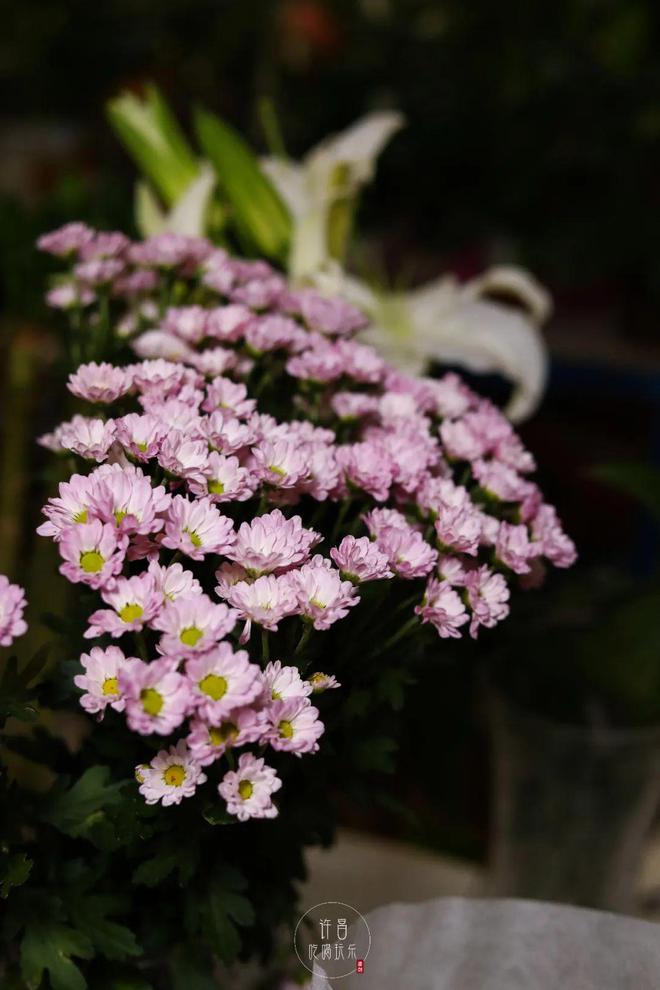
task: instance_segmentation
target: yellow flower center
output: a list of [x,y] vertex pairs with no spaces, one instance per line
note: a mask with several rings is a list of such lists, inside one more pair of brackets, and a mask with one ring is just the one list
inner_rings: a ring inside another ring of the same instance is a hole
[[313,598],[311,599],[310,600],[310,604],[316,607],[321,609],[325,609],[326,608],[326,604],[322,602],[318,599],[317,598]]
[[252,795],[254,789],[252,784],[249,780],[245,779],[240,781],[238,786],[238,790],[240,797],[244,800],[248,800]]
[[73,517],[73,522],[77,524],[83,524],[87,522],[88,514],[87,508],[83,508],[77,513]]
[[115,510],[113,514],[117,525],[119,526],[128,513],[124,510]]
[[141,691],[140,696],[145,713],[152,716],[157,716],[162,709],[164,702],[163,696],[155,688],[146,688]]
[[233,722],[223,722],[220,726],[214,727],[209,727],[208,734],[211,745],[217,747],[229,742],[236,738],[238,734],[238,728]]
[[208,674],[200,681],[198,685],[201,691],[209,696],[214,700],[219,700],[223,697],[227,690],[227,682],[225,678],[219,675],[213,674]]
[[102,690],[103,695],[117,696],[119,692],[118,683],[118,679],[115,677],[108,677],[103,681]]
[[139,619],[143,614],[143,607],[136,603],[127,603],[123,608],[119,610],[118,615],[124,622],[129,623]]
[[104,557],[96,550],[92,550],[81,553],[80,558],[80,565],[83,571],[87,573],[97,573],[101,571],[105,563]]
[[291,739],[294,733],[293,730],[293,726],[291,722],[287,720],[283,720],[279,722],[278,728],[281,738]]
[[281,694],[277,691],[273,689],[272,692],[272,699],[275,700],[281,700]]
[[179,764],[174,764],[167,767],[163,772],[163,780],[168,786],[175,787],[180,787],[186,779],[186,774],[183,766]]
[[189,535],[191,542],[196,549],[202,546],[202,541],[201,539],[196,531],[185,528],[183,531]]
[[183,629],[181,632],[179,637],[181,642],[185,645],[190,647],[194,647],[204,635],[203,631],[195,626],[191,626]]
[[225,489],[224,485],[221,481],[217,480],[212,480],[208,482],[208,489],[209,493],[214,494],[220,495],[224,493]]
[[140,442],[136,444],[136,445],[139,451],[143,453],[147,452],[147,443],[145,442]]
[[277,475],[282,477],[286,475],[286,470],[277,465],[272,464],[268,466],[269,471]]

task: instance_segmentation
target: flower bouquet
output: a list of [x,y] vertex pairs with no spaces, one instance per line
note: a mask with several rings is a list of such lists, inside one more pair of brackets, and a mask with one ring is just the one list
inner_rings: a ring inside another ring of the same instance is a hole
[[[451,373],[435,380],[401,373],[356,337],[367,321],[354,305],[311,288],[294,288],[268,262],[236,258],[206,239],[165,232],[140,242],[74,223],[41,238],[40,246],[67,266],[47,299],[70,319],[72,349],[81,362],[67,382],[79,410],[42,439],[69,475],[45,505],[40,534],[56,543],[61,574],[77,588],[70,613],[59,622],[69,659],[53,666],[41,657],[0,687],[6,715],[79,710],[87,714],[76,742],[53,737],[46,762],[56,776],[43,792],[10,801],[19,784],[8,783],[3,893],[12,893],[12,919],[6,927],[6,978],[36,989],[47,971],[53,990],[106,987],[213,987],[217,963],[274,953],[279,931],[296,922],[296,882],[304,877],[303,848],[332,838],[335,798],[378,800],[380,774],[391,762],[393,718],[417,657],[431,663],[440,638],[476,637],[507,617],[511,584],[538,585],[547,564],[570,566],[575,549],[530,475],[535,463],[504,416]],[[5,581],[0,588],[0,641],[5,646],[24,629],[21,592]]]

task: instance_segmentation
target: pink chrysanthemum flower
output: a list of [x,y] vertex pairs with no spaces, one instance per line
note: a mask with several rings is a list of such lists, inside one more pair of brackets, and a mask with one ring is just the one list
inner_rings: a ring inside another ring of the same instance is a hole
[[393,468],[391,460],[384,446],[370,441],[366,441],[338,448],[336,454],[338,464],[343,471],[347,482],[351,485],[368,493],[378,502],[384,502],[388,497],[393,478]]
[[192,363],[195,353],[187,343],[174,335],[153,328],[141,334],[132,341],[132,348],[137,356],[145,360],[165,360],[173,362],[181,362]]
[[460,627],[469,620],[465,607],[458,593],[447,583],[432,577],[427,584],[422,605],[416,606],[415,611],[421,618],[422,623],[429,622],[433,624],[442,638],[461,638]]
[[69,422],[61,425],[59,429],[59,440],[63,448],[70,450],[86,459],[101,462],[107,459],[108,453],[115,439],[115,426],[112,420],[106,421],[77,415]]
[[[271,575],[264,575],[251,582],[240,581],[225,590],[224,595],[226,599],[246,622],[240,641],[244,644],[249,639],[252,621],[270,631],[277,630],[279,622],[284,618],[295,613],[297,609],[296,597],[286,576],[278,577]],[[216,589],[220,594],[220,588]]]
[[556,566],[564,568],[570,566],[575,562],[577,555],[574,543],[563,531],[555,509],[551,505],[543,504],[538,509],[531,523],[533,540],[539,542],[542,554]]
[[285,489],[295,488],[307,479],[309,475],[308,458],[306,448],[299,443],[282,439],[273,441],[263,441],[251,451],[256,474],[260,480],[274,487]]
[[292,698],[307,697],[312,691],[312,685],[301,678],[298,668],[293,666],[283,666],[279,660],[267,664],[263,672],[264,698],[264,703]]
[[237,418],[245,418],[255,411],[256,401],[247,397],[247,389],[244,384],[234,382],[230,379],[225,377],[217,377],[207,387],[207,397],[202,404],[203,411],[210,413],[219,410],[227,413]]
[[259,483],[257,478],[246,468],[241,466],[237,457],[233,456],[226,457],[213,450],[208,456],[205,464],[199,474],[189,479],[188,486],[192,493],[200,497],[206,496],[213,502],[219,503],[245,500],[252,497]]
[[137,659],[126,669],[119,671],[119,688],[125,700],[127,724],[131,730],[143,735],[154,733],[167,736],[182,723],[190,709],[191,701],[189,684],[185,676],[177,672],[169,658],[162,658],[147,664]]
[[236,621],[236,614],[223,603],[214,603],[204,594],[195,594],[189,597],[180,597],[173,601],[168,601],[162,610],[153,620],[151,627],[163,633],[158,648],[161,653],[170,657],[188,657],[206,652],[211,649],[233,629]]
[[120,231],[101,231],[95,233],[92,239],[86,241],[81,247],[81,257],[85,260],[122,257],[130,245],[130,239]]
[[319,748],[318,740],[324,731],[324,724],[320,721],[318,709],[312,706],[308,698],[292,698],[273,702],[265,709],[269,728],[263,737],[274,749],[294,753],[299,756],[305,753],[316,753]]
[[162,596],[156,588],[154,577],[149,572],[128,578],[120,577],[116,580],[114,588],[102,590],[102,598],[111,608],[96,610],[89,618],[89,626],[84,634],[85,638],[96,638],[106,633],[116,638],[130,631],[137,631],[150,623],[162,608]]
[[125,264],[122,260],[115,258],[104,259],[97,258],[75,264],[72,272],[78,281],[86,285],[97,287],[110,285],[125,269]]
[[220,598],[226,598],[229,591],[233,586],[240,582],[253,583],[246,571],[241,565],[233,563],[225,563],[215,572],[215,576],[218,583],[215,590]]
[[334,445],[323,442],[311,442],[306,445],[306,450],[308,477],[299,487],[300,492],[307,494],[319,501],[323,501],[339,492],[342,486],[341,473],[336,460]]
[[184,569],[178,561],[166,567],[154,560],[149,562],[148,573],[154,578],[154,583],[162,602],[174,601],[182,597],[188,597],[202,594],[202,589],[200,583],[190,571]]
[[494,573],[485,565],[467,572],[465,586],[472,615],[470,626],[470,635],[476,639],[479,625],[490,629],[509,615],[509,589],[503,575]]
[[143,473],[141,469],[133,466],[123,467],[117,464],[108,469],[102,469],[105,473],[94,476],[96,482],[92,487],[89,499],[90,507],[95,515],[104,522],[115,526],[120,533],[131,534],[138,533],[144,535],[159,532],[163,525],[162,515],[168,508],[171,498],[163,486],[152,487],[150,478]]
[[95,519],[90,522],[72,526],[61,534],[59,549],[64,561],[59,571],[73,583],[82,582],[96,589],[112,585],[117,574],[121,571],[125,555],[126,537],[118,535],[114,527]]
[[177,744],[159,752],[147,766],[136,767],[136,775],[140,783],[139,790],[148,805],[161,802],[163,806],[178,804],[185,798],[192,796],[199,785],[203,784],[207,779],[199,764],[194,758],[184,740],[180,740]]
[[206,332],[208,336],[226,342],[235,342],[241,339],[247,329],[256,317],[249,308],[243,305],[233,303],[228,305],[212,308],[208,312]]
[[379,531],[376,540],[377,546],[387,557],[390,567],[397,576],[410,580],[416,578],[426,576],[434,567],[438,556],[437,551],[427,543],[419,532],[410,528],[386,527]]
[[6,575],[0,575],[0,645],[6,647],[11,645],[14,640],[25,633],[27,629],[27,624],[22,617],[26,604],[26,598],[23,588],[18,585],[10,583]]
[[92,362],[78,367],[77,371],[69,376],[67,387],[72,394],[86,401],[97,403],[110,403],[127,394],[132,386],[132,379],[126,368],[116,367],[108,363],[99,363]]
[[166,231],[152,236],[140,243],[132,244],[129,250],[129,257],[134,264],[167,269],[183,267],[194,271],[205,259],[213,249],[209,242],[201,238]]
[[349,421],[362,419],[373,416],[379,411],[379,400],[377,396],[358,392],[350,392],[338,391],[332,396],[331,405],[334,412],[341,420]]
[[207,378],[213,378],[224,375],[229,371],[237,367],[237,357],[235,353],[227,348],[219,347],[215,347],[199,352],[195,352],[192,357],[193,364],[199,372]]
[[228,643],[221,643],[216,647],[202,656],[192,658],[187,661],[185,669],[190,685],[192,699],[200,716],[206,720],[214,723],[222,720],[234,710],[248,705],[261,695],[264,687],[259,666],[250,662],[249,654],[243,650],[235,652]]
[[514,469],[497,461],[476,460],[472,465],[472,472],[483,490],[493,498],[507,502],[523,502],[536,495],[540,502],[540,494],[536,485],[529,481],[520,477]]
[[[175,362],[162,359],[154,359],[152,360],[144,360],[130,366],[129,370],[131,374],[134,386],[140,392],[157,394],[162,398],[170,397],[178,393],[185,382],[190,381],[191,375],[191,369]],[[194,378],[199,377],[193,372]]]
[[167,311],[161,327],[164,331],[175,335],[191,344],[199,344],[206,335],[206,329],[208,310],[200,305],[191,305],[180,307],[170,307]]
[[342,336],[349,335],[364,327],[367,321],[363,313],[351,304],[338,297],[328,298],[321,295],[314,289],[302,289],[287,294],[285,306],[288,312],[301,316],[310,329],[331,336]]
[[66,482],[59,482],[59,497],[50,498],[42,510],[48,519],[36,529],[38,534],[50,537],[57,541],[61,538],[63,533],[75,524],[81,524],[89,521],[89,496],[90,482],[87,476],[75,474]]
[[330,556],[335,564],[339,568],[342,578],[356,584],[367,581],[391,578],[393,574],[389,567],[388,559],[368,537],[356,538],[352,536],[347,536],[342,541],[339,546],[330,550]]
[[292,319],[278,314],[269,314],[258,318],[249,324],[245,331],[245,341],[252,352],[256,355],[280,349],[295,351],[305,344],[307,335],[303,328]]
[[315,629],[320,630],[328,629],[333,623],[347,615],[350,608],[358,604],[359,598],[352,583],[342,580],[339,571],[332,567],[329,560],[317,554],[309,563],[303,565],[300,569],[290,572],[288,578],[297,600],[300,613],[312,621]]
[[227,811],[241,821],[246,821],[251,818],[272,818],[277,817],[278,811],[272,800],[272,796],[282,785],[274,769],[266,765],[264,760],[249,753],[243,753],[239,759],[237,769],[226,774],[218,787],[219,794],[227,802]]
[[194,757],[201,766],[207,766],[219,758],[229,749],[255,742],[261,738],[265,729],[265,718],[263,714],[252,707],[248,706],[244,708],[232,710],[230,715],[216,722],[197,718],[191,719],[187,742]]
[[482,529],[482,516],[469,502],[464,505],[440,508],[438,518],[435,523],[435,529],[438,542],[441,547],[475,556],[478,552]]
[[341,685],[334,675],[329,675],[322,672],[315,672],[308,678],[307,682],[310,686],[314,694],[324,693],[326,690],[339,689]]
[[372,538],[377,540],[380,533],[388,529],[400,529],[407,532],[412,528],[403,514],[395,509],[385,509],[377,508],[364,515],[363,520]]
[[449,584],[455,587],[464,587],[469,571],[461,559],[451,554],[447,554],[440,557],[437,568],[437,573],[439,577]]
[[47,292],[45,298],[46,304],[52,308],[66,310],[70,310],[76,307],[86,307],[92,304],[97,298],[95,293],[89,288],[74,281],[59,284]]
[[120,672],[129,670],[136,658],[126,658],[121,648],[110,646],[105,649],[93,647],[88,654],[81,654],[80,662],[85,672],[74,677],[74,684],[84,692],[80,700],[81,706],[88,712],[93,714],[102,713],[108,705],[118,712],[124,711],[125,703],[119,683]]
[[310,550],[321,538],[319,534],[303,526],[301,518],[297,515],[287,519],[278,508],[271,512],[254,518],[250,523],[245,522],[239,527],[235,543],[226,551],[226,555],[233,561],[242,565],[251,575],[256,576],[289,569],[303,562],[308,558]]
[[200,429],[212,450],[216,451],[225,455],[231,455],[242,451],[255,442],[257,438],[250,425],[245,423],[225,412],[216,411],[203,419],[200,424]]
[[155,415],[131,413],[115,421],[115,436],[117,441],[128,455],[141,462],[145,462],[158,455],[164,438],[167,434],[167,428]]
[[500,522],[495,550],[497,558],[504,564],[517,574],[525,574],[529,572],[532,560],[539,555],[541,547],[537,544],[530,542],[527,527],[523,525],[515,525],[504,522]]
[[231,519],[221,514],[209,499],[200,499],[192,502],[182,496],[174,496],[166,514],[163,545],[175,550],[180,550],[193,559],[200,560],[207,554],[229,554],[236,538]]
[[318,339],[313,346],[292,357],[287,361],[286,370],[289,375],[302,380],[320,384],[329,383],[341,377],[345,370],[345,361],[341,353],[332,343]]
[[37,244],[39,250],[61,257],[78,254],[84,246],[92,241],[94,237],[94,231],[85,224],[80,222],[72,222],[39,237]]
[[158,457],[158,461],[162,468],[171,475],[182,478],[200,478],[206,466],[208,457],[208,446],[205,440],[192,437],[179,430],[171,430],[163,440]]

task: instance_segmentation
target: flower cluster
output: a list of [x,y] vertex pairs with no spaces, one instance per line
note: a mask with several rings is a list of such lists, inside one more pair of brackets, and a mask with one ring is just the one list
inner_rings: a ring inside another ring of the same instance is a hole
[[[451,373],[440,379],[413,378],[397,371],[355,337],[365,322],[356,308],[308,289],[295,290],[265,262],[237,260],[204,240],[165,233],[140,243],[72,224],[41,239],[41,248],[69,260],[69,273],[50,303],[89,315],[89,333],[96,333],[110,311],[115,346],[131,346],[131,362],[82,364],[69,380],[69,390],[86,406],[42,441],[50,449],[77,457],[80,468],[45,506],[41,533],[58,543],[63,575],[98,592],[101,602],[89,616],[86,638],[98,642],[80,659],[84,672],[76,678],[84,708],[100,717],[108,706],[121,714],[131,732],[179,737],[136,773],[147,802],[177,803],[207,781],[212,763],[224,768],[216,789],[236,818],[274,817],[281,780],[267,761],[268,750],[299,755],[316,752],[325,725],[309,696],[339,686],[331,673],[301,674],[305,642],[352,614],[369,582],[408,583],[418,602],[410,608],[412,625],[432,624],[441,637],[475,636],[507,617],[511,582],[537,583],[548,562],[563,568],[573,563],[576,550],[530,475],[535,463],[503,415]],[[269,662],[269,637],[297,627],[289,653]],[[246,747],[236,761],[231,751]]]
[[23,618],[23,614],[26,604],[26,600],[23,588],[15,584],[11,584],[5,575],[0,574],[0,646],[9,647],[16,638],[24,634],[27,629],[27,624]]

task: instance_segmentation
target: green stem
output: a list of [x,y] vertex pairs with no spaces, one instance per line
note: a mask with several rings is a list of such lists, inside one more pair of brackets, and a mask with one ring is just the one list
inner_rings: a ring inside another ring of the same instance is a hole
[[419,628],[419,620],[417,615],[413,615],[410,619],[393,634],[383,645],[375,651],[371,653],[369,659],[379,654],[385,654],[410,633],[415,628]]
[[294,652],[294,656],[299,656],[304,649],[311,634],[312,630],[312,624],[306,622],[300,639],[298,643]]
[[146,644],[143,633],[139,630],[135,635],[136,641],[140,655],[145,663],[149,663],[149,658]]
[[266,629],[262,628],[261,631],[262,659],[264,663],[268,662],[270,658],[269,639],[269,634]]

